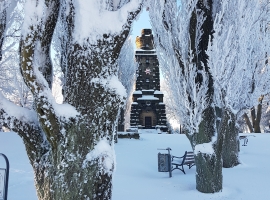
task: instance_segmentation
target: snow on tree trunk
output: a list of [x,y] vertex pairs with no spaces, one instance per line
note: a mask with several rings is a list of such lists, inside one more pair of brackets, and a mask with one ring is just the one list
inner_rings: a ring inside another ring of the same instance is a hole
[[219,132],[218,134],[224,135],[224,141],[222,149],[222,151],[223,167],[228,168],[230,168],[238,165],[239,163],[238,155],[239,149],[239,143],[238,130],[236,127],[236,115],[231,112],[230,110],[226,109],[224,109],[222,119],[220,126]]
[[[213,193],[221,191],[222,189],[223,182],[222,169],[221,154],[216,154],[213,152],[207,153],[199,151],[197,151],[197,154],[195,158],[196,168],[196,189],[201,192],[206,193]],[[196,148],[195,151],[196,153]]]
[[[124,89],[117,77],[117,60],[122,46],[128,36],[132,21],[141,10],[141,2],[136,0],[115,2],[111,1],[68,1],[52,0],[38,1],[26,0],[25,5],[25,17],[20,45],[21,71],[25,82],[34,96],[35,107],[32,111],[21,107],[19,113],[15,112],[16,106],[8,101],[1,95],[0,100],[0,122],[19,134],[23,138],[29,158],[33,167],[38,198],[54,200],[79,199],[104,200],[111,199],[112,189],[112,176],[114,168],[114,155],[113,138],[116,128],[117,116],[120,104],[126,94]],[[48,59],[48,49],[51,43],[60,7],[65,11],[63,18],[66,20],[67,34],[68,46],[64,50],[67,54],[67,62],[64,76],[64,104],[57,104],[52,95],[50,74],[52,69]]]
[[[213,143],[212,140],[213,134],[215,130],[215,117],[214,112],[215,112],[213,108],[210,107],[204,111],[203,117],[202,121],[199,126],[199,132],[195,133],[191,141],[197,145],[194,147],[196,156],[195,155],[196,171],[196,189],[201,192],[206,193],[213,193],[218,192],[222,190],[222,183],[223,179],[222,174],[222,158],[221,154],[222,148],[222,142],[217,141],[222,140],[223,135],[217,135],[222,138],[218,140]],[[200,147],[206,145],[204,144],[210,145],[209,149],[213,149],[209,153],[204,150],[209,148],[199,148]]]

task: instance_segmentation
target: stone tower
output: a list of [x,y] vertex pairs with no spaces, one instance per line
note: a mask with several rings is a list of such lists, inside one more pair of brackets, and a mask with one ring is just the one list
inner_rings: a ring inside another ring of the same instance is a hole
[[160,90],[160,83],[159,64],[154,46],[152,31],[151,29],[143,29],[141,32],[141,37],[137,36],[136,41],[136,49],[135,55],[136,61],[139,65],[137,73],[136,90],[133,94],[133,102],[131,108],[130,126],[135,127],[147,129],[154,129],[160,128],[163,132],[167,131],[167,123],[165,109],[165,105],[163,102],[163,94]]

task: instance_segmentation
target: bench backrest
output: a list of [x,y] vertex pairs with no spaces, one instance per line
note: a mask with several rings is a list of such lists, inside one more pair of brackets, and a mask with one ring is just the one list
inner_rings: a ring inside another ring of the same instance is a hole
[[194,157],[194,153],[191,151],[186,151],[184,157],[183,162],[186,163],[194,163],[195,161]]

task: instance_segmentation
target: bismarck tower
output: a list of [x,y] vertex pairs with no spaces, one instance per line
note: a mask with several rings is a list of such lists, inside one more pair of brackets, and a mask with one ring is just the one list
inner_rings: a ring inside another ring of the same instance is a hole
[[135,55],[136,61],[139,65],[138,67],[136,85],[136,89],[133,94],[133,102],[131,108],[130,126],[133,128],[154,129],[159,129],[164,132],[168,130],[167,126],[167,122],[165,110],[165,105],[163,102],[163,94],[160,90],[160,81],[159,64],[154,46],[152,31],[151,29],[143,29],[141,32],[141,37],[137,36],[136,41],[136,50]]

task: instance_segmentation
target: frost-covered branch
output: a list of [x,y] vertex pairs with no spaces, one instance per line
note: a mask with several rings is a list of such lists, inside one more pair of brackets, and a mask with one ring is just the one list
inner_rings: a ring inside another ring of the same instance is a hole
[[[26,108],[20,107],[9,101],[0,93],[0,103],[2,112],[5,113],[5,117],[1,116],[3,121],[1,122],[7,124],[9,129],[12,129],[14,132],[17,128],[17,127],[12,124],[15,121],[10,119],[12,118],[16,120],[16,121],[20,121],[21,124],[29,124],[26,126],[38,127],[38,120],[34,112]],[[18,132],[19,131],[24,131],[22,130],[20,130],[20,128],[18,128]]]
[[[268,18],[270,9],[268,1],[260,1],[252,0],[247,2],[229,1],[224,1],[219,13],[216,16],[214,26],[215,30],[214,37],[208,52],[209,56],[209,65],[215,81],[216,98],[219,105],[228,108],[235,113],[237,113],[243,109],[250,108],[257,104],[257,99],[262,95],[269,93],[269,80],[270,82],[268,56],[270,52],[269,43],[269,23]],[[231,9],[237,9],[237,12],[230,12]]]
[[[209,90],[209,76],[207,73],[207,68],[203,62],[199,61],[198,55],[199,57],[204,50],[199,50],[199,47],[203,31],[201,27],[205,19],[203,12],[196,10],[197,1],[182,2],[179,9],[176,1],[155,1],[148,1],[150,10],[150,17],[152,22],[155,35],[156,47],[158,52],[162,52],[158,55],[162,70],[165,74],[165,79],[172,93],[172,98],[174,98],[175,108],[181,120],[179,120],[190,133],[198,131],[199,124],[201,121],[203,112],[210,102],[207,98]],[[158,25],[160,21],[164,22],[159,26]]]
[[118,60],[118,64],[119,68],[118,73],[118,78],[119,80],[123,85],[125,89],[127,94],[126,96],[125,102],[122,109],[124,114],[124,121],[118,121],[121,123],[129,124],[129,120],[128,120],[130,113],[130,109],[132,101],[131,99],[133,90],[134,90],[134,85],[136,78],[136,71],[138,67],[138,64],[134,61],[135,54],[133,46],[133,42],[131,38],[128,38],[124,44],[121,50]]
[[18,50],[19,44],[20,39],[19,39],[21,31],[21,26],[23,21],[22,16],[23,16],[22,11],[23,10],[22,6],[22,2],[19,0],[15,0],[8,3],[7,12],[6,27],[4,40],[2,48],[2,59],[0,62],[1,67],[0,70],[0,85],[1,89],[0,89],[5,97],[17,105],[24,107],[31,107],[32,100],[30,92],[24,82],[21,75],[19,68],[19,54]]

